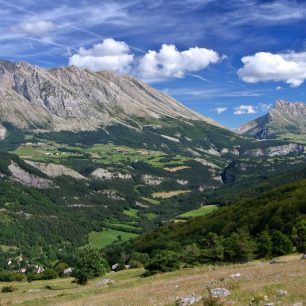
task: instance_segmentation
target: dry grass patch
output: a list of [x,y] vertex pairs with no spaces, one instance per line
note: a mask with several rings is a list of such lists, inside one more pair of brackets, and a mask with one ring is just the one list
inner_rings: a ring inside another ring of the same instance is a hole
[[165,167],[164,170],[171,172],[176,172],[182,170],[191,168],[188,166],[178,166],[176,167]]
[[180,194],[188,193],[191,191],[189,190],[177,190],[173,191],[163,192],[158,192],[152,193],[152,197],[155,198],[161,198],[165,199],[166,198],[170,198]]

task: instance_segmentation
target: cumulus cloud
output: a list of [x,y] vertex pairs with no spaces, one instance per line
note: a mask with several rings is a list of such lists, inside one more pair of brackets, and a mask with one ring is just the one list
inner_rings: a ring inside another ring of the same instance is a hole
[[293,52],[274,54],[267,52],[260,52],[253,55],[243,57],[241,60],[244,65],[238,72],[239,77],[244,81],[250,83],[254,83],[270,81],[282,81],[288,84],[292,87],[297,87],[301,85],[306,78],[306,52],[297,53]]
[[277,90],[281,90],[283,88],[281,86],[277,86],[276,89]]
[[20,23],[18,26],[13,28],[13,31],[16,32],[22,32],[22,33],[35,35],[44,34],[51,31],[55,29],[56,26],[55,25],[53,22],[44,20],[38,20],[36,21],[29,21]]
[[229,108],[226,107],[218,107],[213,110],[219,114],[223,113],[224,112]]
[[83,68],[89,69],[93,71],[110,70],[119,73],[126,73],[130,72],[132,63],[134,59],[134,55],[130,53],[130,49],[128,45],[124,42],[115,40],[111,38],[107,38],[109,39],[104,39],[102,43],[96,44],[91,48],[87,49],[81,47],[76,54],[72,55],[69,59],[69,65],[74,65]]
[[223,59],[218,53],[213,50],[198,47],[190,48],[187,50],[181,51],[177,50],[176,46],[171,44],[172,45],[163,44],[161,48],[158,52],[150,50],[141,58],[137,70],[137,74],[142,78],[148,80],[157,80],[171,78],[183,78],[187,72],[195,72],[207,68],[211,64],[215,64],[219,62]]
[[74,65],[82,68],[86,68],[93,71],[106,70],[110,70],[119,73],[129,73],[134,75],[147,81],[159,81],[170,78],[182,78],[189,72],[193,72],[202,70],[206,68],[211,64],[217,63],[223,60],[226,56],[221,56],[213,50],[203,48],[195,47],[182,51],[177,50],[176,45],[171,45],[163,44],[158,52],[150,50],[142,56],[136,58],[131,52],[129,47],[124,41],[117,41],[112,38],[108,38],[88,49],[81,47],[76,54],[72,55],[69,59],[69,65]]
[[251,105],[241,105],[239,106],[234,108],[234,114],[237,115],[256,114],[254,113],[256,113],[255,107]]

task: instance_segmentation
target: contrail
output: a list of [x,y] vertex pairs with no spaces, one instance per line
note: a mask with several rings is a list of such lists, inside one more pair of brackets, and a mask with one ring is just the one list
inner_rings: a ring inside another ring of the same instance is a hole
[[[39,14],[34,11],[15,5],[3,0],[0,0],[0,4],[1,3],[7,6],[23,12],[37,16],[39,16]],[[66,28],[70,28],[76,30],[85,34],[88,34],[95,37],[96,38],[98,38],[102,40],[106,38],[106,37],[89,30],[81,28],[77,26],[69,25],[70,26],[66,26]],[[72,49],[77,50],[75,47],[67,46],[59,44],[55,43],[57,42],[45,41],[41,40],[41,43],[42,42],[47,43],[58,46]],[[146,53],[146,51],[140,48],[135,47],[133,46],[129,46],[131,49],[137,51],[141,53]],[[33,38],[29,38],[34,40],[36,39]],[[40,41],[39,39],[38,39],[35,40]],[[58,19],[61,20],[61,18]]]

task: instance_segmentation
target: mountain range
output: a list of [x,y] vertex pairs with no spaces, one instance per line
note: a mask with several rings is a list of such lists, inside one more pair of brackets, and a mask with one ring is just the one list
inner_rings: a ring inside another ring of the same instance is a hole
[[[294,177],[305,178],[300,172],[306,163],[305,144],[305,105],[278,101],[267,115],[248,124],[239,130],[240,134],[225,128],[211,119],[190,110],[172,98],[129,76],[118,76],[110,72],[93,72],[73,67],[45,69],[25,63],[15,63],[0,61],[0,72],[0,201],[0,246],[16,251],[2,255],[7,258],[21,252],[28,258],[46,258],[56,260],[60,255],[58,249],[69,252],[75,247],[89,243],[102,247],[120,238],[127,239],[145,231],[149,231],[185,212],[199,207],[204,203],[223,205],[230,202],[251,186],[257,186],[263,180],[274,186],[273,182],[292,182]],[[295,174],[287,177],[288,170]]]

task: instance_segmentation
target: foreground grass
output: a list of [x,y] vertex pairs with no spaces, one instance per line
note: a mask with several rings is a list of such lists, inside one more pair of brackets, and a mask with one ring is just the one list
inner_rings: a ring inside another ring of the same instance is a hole
[[[147,278],[141,278],[142,269],[135,269],[112,273],[100,278],[110,278],[116,282],[112,285],[97,285],[97,279],[90,281],[87,286],[78,286],[71,283],[71,279],[60,279],[49,281],[39,281],[31,283],[9,283],[18,289],[12,293],[0,294],[1,305],[55,305],[106,305],[110,306],[137,305],[174,305],[176,298],[186,296],[193,293],[201,295],[207,294],[207,288],[223,287],[229,290],[232,295],[224,300],[229,305],[234,302],[239,306],[249,305],[251,297],[261,298],[266,295],[269,301],[263,301],[256,305],[263,305],[269,302],[274,303],[280,302],[283,306],[306,301],[305,283],[306,279],[306,261],[300,261],[301,255],[292,255],[281,259],[284,263],[272,264],[265,262],[254,262],[243,265],[213,266],[203,266],[190,269],[186,269],[170,273],[162,274]],[[288,290],[288,296],[282,297],[277,296],[277,290]],[[231,279],[229,275],[240,272],[240,278]],[[9,284],[7,283],[0,283],[0,288]],[[44,289],[47,284],[53,289]]]

